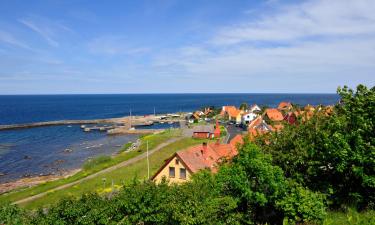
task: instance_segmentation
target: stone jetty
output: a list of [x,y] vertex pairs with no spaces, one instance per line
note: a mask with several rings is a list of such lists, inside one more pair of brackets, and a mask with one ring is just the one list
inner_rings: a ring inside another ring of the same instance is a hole
[[110,123],[114,123],[116,119],[95,119],[93,120],[66,120],[54,121],[42,122],[28,123],[22,124],[4,125],[0,125],[0,130],[20,129],[27,128],[39,127],[46,126],[65,125],[84,124],[91,124]]
[[18,124],[4,125],[0,125],[0,130],[23,129],[28,128],[48,126],[65,125],[83,125],[82,128],[85,130],[86,126],[82,124],[111,124],[111,127],[103,126],[96,126],[93,128],[86,129],[89,130],[93,130],[97,129],[102,131],[113,129],[120,126],[129,128],[133,126],[148,126],[154,123],[163,122],[178,122],[184,118],[183,114],[178,117],[176,117],[174,113],[173,116],[170,116],[166,115],[160,115],[138,116],[133,116],[130,118],[129,116],[118,118],[99,119],[85,120],[65,120],[53,121],[41,122]]

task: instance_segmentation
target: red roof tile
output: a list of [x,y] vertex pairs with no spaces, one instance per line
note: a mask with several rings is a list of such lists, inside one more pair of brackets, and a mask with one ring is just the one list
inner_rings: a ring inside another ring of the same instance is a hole
[[260,116],[257,117],[257,118],[250,122],[250,124],[248,126],[249,129],[253,128],[260,125],[262,122],[263,118]]
[[239,134],[237,135],[231,140],[229,144],[230,144],[233,150],[236,151],[236,155],[238,152],[237,147],[238,145],[242,145],[244,143],[243,138],[243,136]]
[[265,114],[270,120],[275,121],[282,121],[284,117],[283,116],[281,112],[279,110],[275,109],[267,109],[265,112]]
[[217,164],[221,158],[231,158],[237,154],[237,150],[232,148],[232,145],[228,144],[212,143],[205,146],[201,145],[193,146],[184,150],[179,151],[175,154],[183,161],[183,163],[187,166],[190,171],[194,173],[202,169],[206,169],[207,168],[214,171]]
[[291,109],[292,108],[292,104],[289,102],[280,102],[279,106],[278,104],[278,109],[281,110]]

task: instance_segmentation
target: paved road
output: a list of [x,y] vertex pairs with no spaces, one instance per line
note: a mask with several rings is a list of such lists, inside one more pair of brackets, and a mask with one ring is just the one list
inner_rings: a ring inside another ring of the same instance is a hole
[[226,128],[228,133],[226,137],[227,138],[229,138],[225,141],[227,141],[227,143],[238,134],[243,134],[241,133],[245,130],[243,128],[239,127],[238,127],[235,125],[227,125],[225,126]]
[[[146,152],[139,155],[137,156],[128,160],[115,165],[111,167],[105,169],[76,181],[56,187],[45,192],[32,196],[22,199],[12,203],[13,204],[20,204],[35,200],[44,196],[49,192],[52,191],[56,191],[64,189],[75,185],[87,180],[94,178],[99,175],[103,174],[107,172],[110,172],[119,168],[130,165],[147,157],[147,152]],[[155,148],[149,151],[149,155],[151,155],[156,152],[168,145],[179,140],[183,139],[185,137],[180,137],[176,138],[173,138],[159,145]]]

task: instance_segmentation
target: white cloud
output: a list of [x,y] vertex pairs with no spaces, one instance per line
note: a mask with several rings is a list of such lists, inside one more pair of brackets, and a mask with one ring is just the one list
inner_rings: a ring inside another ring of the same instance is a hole
[[375,1],[371,0],[322,0],[320,1],[311,1],[298,5],[283,7],[277,14],[266,16],[259,20],[237,24],[224,28],[213,38],[212,42],[219,45],[226,44],[235,44],[254,41],[277,41],[282,42],[316,37],[337,38],[360,35],[375,35]]
[[[261,90],[266,87],[277,91],[312,91],[308,88],[314,88],[320,91],[334,91],[338,85],[357,83],[359,82],[371,85],[375,84],[375,21],[375,0],[339,0],[328,0],[326,1],[310,1],[295,5],[284,6],[275,13],[264,16],[256,20],[243,21],[218,30],[208,44],[182,47],[174,52],[159,56],[154,61],[156,67],[161,66],[166,70],[168,67],[179,68],[180,74],[184,73],[194,79],[199,78],[202,82],[214,79],[223,83],[234,90],[250,91]],[[285,89],[279,88],[285,84]],[[290,86],[294,82],[296,86]],[[315,82],[315,86],[311,85]]]
[[140,54],[145,53],[150,51],[150,48],[144,47],[133,47],[129,46],[129,43],[126,37],[122,36],[106,35],[108,36],[103,36],[92,39],[88,44],[88,51],[94,54],[113,55],[118,55],[125,54],[129,55]]
[[29,19],[20,19],[19,22],[23,24],[40,35],[41,36],[48,42],[48,44],[54,47],[58,47],[59,45],[60,44],[51,37],[54,35],[54,34],[52,30],[47,27],[40,26],[38,25],[33,21]]
[[3,31],[0,30],[0,41],[8,44],[23,48],[27,49],[31,49],[30,48],[28,45],[17,39],[11,34],[7,32]]

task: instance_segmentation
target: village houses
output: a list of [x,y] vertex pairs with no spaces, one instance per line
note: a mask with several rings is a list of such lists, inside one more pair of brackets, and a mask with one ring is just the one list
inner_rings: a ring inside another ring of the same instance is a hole
[[[301,115],[308,117],[312,116],[314,108],[308,104],[304,109],[306,111],[290,111],[293,109],[290,102],[281,102],[277,108],[266,109],[262,115],[256,114],[261,112],[260,106],[255,105],[251,106],[249,110],[244,111],[238,109],[234,106],[223,106],[220,116],[225,117],[229,120],[238,124],[242,122],[247,128],[247,135],[244,136],[240,135],[235,136],[228,144],[222,144],[219,140],[215,143],[204,143],[177,152],[167,159],[164,164],[155,174],[151,179],[159,184],[164,178],[170,182],[177,183],[185,182],[190,180],[192,174],[204,169],[207,169],[213,172],[217,171],[219,165],[224,159],[229,160],[238,154],[238,145],[243,143],[243,138],[245,137],[251,140],[260,135],[270,132],[281,131],[284,127],[284,123],[297,124],[297,118]],[[220,137],[220,126],[216,119],[216,126],[208,125],[193,127],[193,138],[207,139]],[[327,111],[331,112],[332,108],[327,108]],[[199,116],[195,112],[194,115]]]

